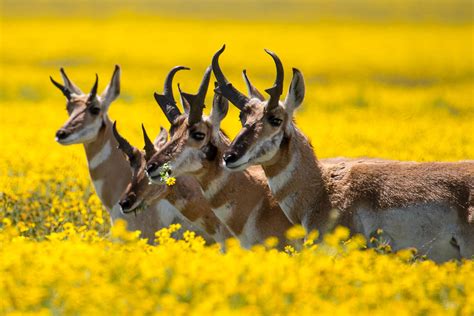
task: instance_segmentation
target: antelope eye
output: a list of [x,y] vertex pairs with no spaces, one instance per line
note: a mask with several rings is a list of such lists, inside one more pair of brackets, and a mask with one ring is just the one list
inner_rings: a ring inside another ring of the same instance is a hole
[[205,134],[200,132],[193,132],[191,135],[192,138],[199,141],[203,140],[205,138]]
[[96,107],[91,107],[89,110],[89,112],[93,115],[98,115],[100,112],[100,108]]
[[272,116],[271,118],[270,116],[268,120],[269,122],[272,126],[277,127],[281,125],[282,121],[282,120],[276,117]]

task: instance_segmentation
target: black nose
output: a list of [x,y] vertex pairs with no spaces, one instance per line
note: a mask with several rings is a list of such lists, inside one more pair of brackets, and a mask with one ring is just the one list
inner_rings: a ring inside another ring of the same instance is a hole
[[69,133],[62,129],[61,129],[56,132],[56,136],[58,139],[62,139],[66,138],[69,134]]
[[135,202],[135,200],[136,200],[134,196],[129,196],[119,201],[119,205],[121,206],[122,210],[127,210],[131,208]]
[[237,161],[238,159],[238,157],[236,153],[234,152],[226,152],[223,156],[223,161],[224,159],[225,163],[233,163]]
[[148,174],[150,174],[158,169],[158,164],[155,162],[151,163],[147,165],[147,170]]

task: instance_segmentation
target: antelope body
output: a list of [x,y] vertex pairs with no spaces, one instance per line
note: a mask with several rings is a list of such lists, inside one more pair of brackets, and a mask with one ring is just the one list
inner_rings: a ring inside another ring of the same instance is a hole
[[[190,175],[194,176],[201,186],[204,195],[208,201],[214,213],[236,238],[240,240],[242,246],[248,248],[257,243],[262,243],[269,237],[274,236],[278,238],[283,246],[285,233],[291,225],[272,196],[268,187],[263,173],[260,167],[253,168],[235,173],[225,169],[220,158],[229,145],[229,141],[220,129],[220,123],[227,113],[228,104],[226,100],[216,95],[214,99],[211,116],[207,118],[202,117],[204,101],[210,78],[210,68],[208,68],[200,87],[196,95],[181,93],[183,101],[188,104],[189,110],[188,115],[180,115],[175,111],[165,112],[172,126],[170,130],[174,131],[169,141],[148,161],[147,172],[152,181],[158,181],[161,166],[165,163],[169,163],[172,176]],[[170,104],[157,99],[164,110],[169,108]]]
[[116,204],[131,179],[131,173],[128,163],[124,158],[113,135],[112,128],[112,123],[107,114],[110,105],[118,96],[120,92],[120,68],[116,66],[110,83],[101,95],[97,95],[98,81],[97,76],[94,86],[89,94],[84,94],[67,76],[65,72],[61,67],[61,75],[65,85],[62,85],[52,79],[53,84],[61,90],[67,99],[67,110],[69,114],[69,118],[63,126],[56,133],[56,141],[62,145],[83,144],[88,162],[89,172],[96,192],[109,214],[113,224],[118,218],[126,221],[128,229],[132,231],[140,230],[142,237],[148,239],[149,244],[154,241],[154,232],[178,220],[174,213],[168,208],[162,208],[157,205],[150,205],[148,211],[132,215],[124,215]]
[[[261,94],[249,81],[244,70],[244,76],[250,97],[241,93],[230,84],[221,71],[218,60],[225,46],[214,55],[212,66],[218,82],[216,92],[222,94],[240,110],[242,128],[223,157],[225,166],[231,170],[241,170],[253,165],[262,165],[273,194],[290,221],[294,224],[302,224],[308,233],[316,228],[323,234],[339,223],[349,227],[352,233],[361,233],[369,240],[379,228],[383,229],[383,238],[387,240],[394,250],[410,247],[415,247],[423,254],[439,262],[462,257],[468,258],[474,255],[474,161],[452,163],[422,163],[387,161],[378,159],[366,160],[337,159],[323,164],[319,162],[309,141],[293,122],[293,112],[303,101],[305,90],[303,77],[300,71],[293,69],[293,76],[287,97],[283,102],[279,101],[283,83],[283,68],[280,60],[274,53],[267,51],[276,62],[277,78],[273,87],[265,91],[271,96],[266,102]],[[332,209],[338,210],[338,217],[332,218]]]

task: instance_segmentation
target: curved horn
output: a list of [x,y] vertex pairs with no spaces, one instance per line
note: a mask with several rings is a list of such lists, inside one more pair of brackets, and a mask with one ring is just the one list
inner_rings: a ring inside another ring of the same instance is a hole
[[117,121],[114,121],[113,128],[113,132],[114,136],[118,143],[118,147],[122,152],[126,154],[130,162],[131,161],[132,161],[134,157],[134,147],[130,145],[130,143],[118,133],[116,126]]
[[190,70],[190,68],[183,66],[174,66],[168,74],[165,80],[163,94],[176,104],[176,102],[174,98],[172,83],[174,76],[178,71],[183,70]]
[[185,101],[187,101],[190,105],[190,111],[188,117],[188,124],[192,125],[201,121],[203,110],[205,106],[204,102],[207,92],[209,84],[212,68],[209,66],[206,70],[200,86],[197,94],[194,95],[182,92],[181,91],[181,95]]
[[240,92],[234,87],[228,81],[225,77],[219,65],[219,58],[225,49],[225,45],[223,45],[222,48],[215,53],[212,59],[212,69],[216,78],[219,86],[215,88],[215,92],[221,94],[237,107],[241,110],[249,100],[247,96]]
[[265,90],[270,96],[267,105],[267,109],[269,110],[273,109],[277,107],[279,103],[279,99],[283,91],[284,72],[283,67],[281,61],[277,55],[271,51],[265,48],[265,52],[270,55],[273,59],[275,63],[276,67],[276,79],[274,85],[270,88]]
[[50,76],[50,79],[53,84],[59,89],[68,100],[70,100],[71,96],[71,91],[64,86],[57,82]]
[[142,130],[144,139],[145,147],[144,145],[145,155],[145,159],[148,160],[154,155],[156,151],[154,145],[148,136],[145,128],[143,124],[142,125]]
[[259,99],[260,101],[264,101],[265,99],[264,97],[258,90],[255,86],[253,86],[248,77],[247,74],[246,70],[244,69],[242,73],[243,75],[243,77],[247,87],[248,93],[250,97]]
[[175,74],[180,70],[189,70],[190,68],[183,66],[176,66],[171,69],[166,78],[164,85],[163,94],[159,94],[155,92],[154,95],[155,99],[167,118],[170,123],[173,124],[177,117],[181,114],[177,106],[173,95],[172,82]]
[[96,79],[94,84],[90,92],[88,99],[89,102],[94,100],[96,98],[98,86],[98,76],[96,73]]

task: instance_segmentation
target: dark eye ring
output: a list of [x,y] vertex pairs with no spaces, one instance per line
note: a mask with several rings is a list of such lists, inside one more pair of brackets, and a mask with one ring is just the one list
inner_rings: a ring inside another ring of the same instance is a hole
[[270,117],[268,121],[269,121],[269,122],[272,126],[277,127],[281,125],[282,121],[282,120],[276,117]]
[[98,115],[100,112],[100,108],[96,107],[91,107],[89,110],[89,112],[93,115]]
[[193,132],[191,135],[194,139],[199,141],[204,139],[205,138],[205,134],[200,132]]

